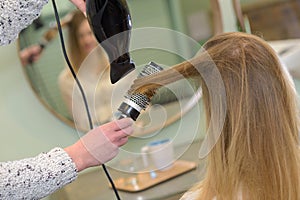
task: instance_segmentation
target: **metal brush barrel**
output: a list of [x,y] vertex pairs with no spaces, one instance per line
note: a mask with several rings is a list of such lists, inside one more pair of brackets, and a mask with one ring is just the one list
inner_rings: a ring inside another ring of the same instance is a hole
[[159,72],[163,70],[163,68],[155,63],[153,62],[151,62],[145,66],[144,67],[140,73],[139,72],[138,78],[148,76]]
[[[136,120],[142,110],[145,110],[146,108],[149,104],[150,100],[146,95],[142,94],[135,94],[129,95],[128,92],[125,96],[125,100],[123,101],[119,107],[117,112],[115,114],[115,118],[119,119],[127,117],[133,118],[131,119]],[[139,74],[138,77],[139,78],[151,75],[159,72],[163,70],[163,68],[155,63],[151,62],[145,66]]]

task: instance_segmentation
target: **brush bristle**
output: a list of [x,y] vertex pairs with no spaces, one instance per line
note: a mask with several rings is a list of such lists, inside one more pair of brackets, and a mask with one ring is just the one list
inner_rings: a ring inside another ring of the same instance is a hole
[[139,106],[143,109],[147,109],[146,108],[149,104],[150,100],[146,95],[142,94],[135,94],[131,95],[128,95],[124,97],[126,98],[133,102]]
[[[139,93],[129,94],[129,93],[124,97],[127,99],[128,99],[133,102],[139,106],[143,109],[147,109],[145,108],[149,105],[150,99],[151,99],[148,94]],[[153,62],[151,62],[145,66],[139,74],[138,77],[139,78],[147,76],[158,73],[158,72],[163,71],[163,68]],[[151,95],[150,96],[152,97],[155,93],[155,92]]]

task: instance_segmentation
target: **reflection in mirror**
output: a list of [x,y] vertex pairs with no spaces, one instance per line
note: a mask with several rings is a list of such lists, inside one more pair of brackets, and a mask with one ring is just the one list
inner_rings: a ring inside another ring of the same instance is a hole
[[[22,31],[19,36],[19,56],[27,78],[32,88],[39,99],[48,109],[60,119],[67,123],[68,125],[73,126],[72,118],[68,112],[64,104],[58,88],[57,81],[60,72],[64,69],[65,63],[62,55],[58,37],[55,19],[52,10],[51,4],[48,4],[43,11],[38,19],[37,19],[27,28]],[[64,27],[70,19],[69,11],[75,9],[69,5],[67,6],[59,3],[62,9],[61,10],[60,16],[62,20],[62,26]]]
[[[188,47],[189,56],[176,55],[176,51],[170,52],[160,49],[153,49],[149,48],[141,49],[135,49],[131,52],[133,59],[136,63],[137,69],[118,83],[114,85],[111,84],[108,76],[109,72],[109,65],[106,54],[102,48],[97,43],[90,29],[86,20],[81,13],[72,7],[68,7],[60,12],[60,16],[66,45],[68,49],[68,55],[74,69],[78,74],[86,93],[94,125],[102,124],[113,119],[113,114],[124,99],[125,94],[140,70],[144,66],[150,61],[154,61],[166,67],[176,64],[191,57],[200,48],[194,46]],[[19,46],[20,58],[23,65],[25,73],[33,89],[37,96],[46,107],[59,118],[71,126],[77,128],[82,131],[88,130],[87,117],[85,109],[82,103],[82,97],[76,94],[76,88],[73,93],[74,81],[62,55],[59,38],[57,33],[56,24],[52,11],[43,12],[40,17],[30,26],[21,33],[19,37]],[[191,101],[191,98],[198,88],[191,80],[185,80],[185,82],[178,82],[165,88],[159,90],[151,103],[151,107],[141,114],[136,123],[136,135],[149,133],[168,125],[179,119],[184,114],[196,104],[199,99]],[[171,43],[174,48],[183,47],[181,42],[175,39],[171,40],[172,37],[167,36],[162,40]],[[158,116],[164,116],[165,121],[162,124]],[[162,12],[168,20],[172,17]],[[131,6],[136,1],[131,1]],[[169,13],[171,13],[171,7],[169,7]],[[93,82],[93,87],[89,86]]]
[[[110,94],[113,88],[109,81],[109,76],[105,72],[109,67],[109,62],[105,52],[98,44],[98,43],[92,32],[85,16],[79,11],[73,11],[72,17],[67,26],[68,30],[68,53],[69,59],[75,73],[76,73],[85,93],[89,107],[93,124],[97,125],[109,121],[112,110],[108,109],[111,96]],[[89,130],[89,125],[87,116],[84,104],[82,100],[82,95],[77,88],[77,85],[69,68],[67,66],[59,75],[58,82],[61,95],[68,111],[75,120],[76,118],[76,127],[80,130]],[[101,95],[98,104],[95,104],[94,97],[99,94]],[[95,85],[101,85],[101,90],[95,91]],[[101,74],[104,77],[101,82],[97,82],[97,81]],[[100,118],[99,123],[95,123],[98,118]],[[93,49],[95,53],[92,53]],[[73,94],[73,88],[75,89]]]

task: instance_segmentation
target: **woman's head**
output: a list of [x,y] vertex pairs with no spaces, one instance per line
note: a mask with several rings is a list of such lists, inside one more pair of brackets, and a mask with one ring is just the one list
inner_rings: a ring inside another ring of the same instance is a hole
[[[187,77],[198,77],[206,75],[199,74],[208,64],[217,68],[222,79],[226,95],[226,114],[220,137],[208,157],[208,168],[207,175],[202,185],[202,196],[198,199],[211,199],[215,196],[219,199],[233,199],[240,190],[244,195],[246,199],[300,199],[300,187],[298,137],[298,110],[296,102],[296,94],[291,82],[273,50],[265,41],[253,35],[236,32],[220,34],[207,41],[204,48],[207,52],[198,55],[190,61],[175,66],[171,71],[175,71]],[[136,80],[137,86],[133,85],[133,91],[144,91],[150,93],[160,86],[171,82],[167,71],[145,79]],[[214,92],[204,80],[212,77],[202,77],[203,100],[205,105],[208,122],[219,120],[219,116],[211,114],[216,112],[210,98]],[[176,76],[180,79],[184,76]]]
[[[235,33],[227,33],[216,36],[207,42],[204,47],[217,68],[222,78],[226,93],[226,103],[227,111],[226,118],[227,132],[232,133],[231,138],[238,133],[242,135],[250,135],[246,139],[251,139],[248,143],[248,149],[250,153],[256,152],[256,139],[262,136],[267,137],[266,133],[273,134],[272,132],[281,129],[281,133],[290,130],[294,133],[293,137],[296,142],[298,138],[297,129],[297,115],[296,96],[294,87],[286,72],[279,61],[277,56],[273,49],[263,40],[253,35],[237,32]],[[202,81],[202,85],[204,92],[203,98],[206,104],[208,111],[208,118],[211,111],[209,92],[215,91],[208,90],[206,82]],[[259,135],[252,137],[250,136],[265,129],[265,134]],[[284,125],[284,127],[277,127],[277,125]],[[262,143],[262,140],[257,141]],[[197,66],[201,68],[201,65]]]
[[[223,130],[219,139],[209,157],[208,185],[214,185],[214,189],[209,191],[212,197],[218,193],[231,199],[238,189],[242,189],[246,196],[250,195],[252,199],[286,199],[288,194],[300,199],[298,186],[299,181],[298,122],[298,114],[295,91],[276,54],[266,42],[256,36],[242,33],[227,33],[215,37],[207,42],[204,47],[220,72],[226,91],[226,101],[227,111]],[[210,118],[211,108],[207,87],[203,83],[203,96],[207,111],[207,117]],[[294,189],[298,191],[290,192]]]
[[98,43],[91,29],[87,20],[85,20],[81,22],[76,33],[76,36],[78,41],[79,47],[83,54],[87,55],[89,53],[98,45]]
[[69,35],[68,33],[69,41],[69,48],[71,61],[77,71],[85,57],[96,47],[97,47],[98,43],[89,25],[88,21],[81,11],[74,11],[72,18],[68,24],[68,29]]

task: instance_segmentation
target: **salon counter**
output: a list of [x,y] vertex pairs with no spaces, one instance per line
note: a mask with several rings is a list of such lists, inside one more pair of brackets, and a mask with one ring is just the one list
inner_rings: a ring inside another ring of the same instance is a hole
[[[183,193],[194,185],[199,179],[200,168],[198,168],[198,162],[197,157],[200,146],[200,141],[194,141],[187,149],[184,153],[179,159],[181,160],[192,161],[197,164],[197,168],[154,186],[145,190],[138,192],[129,192],[119,191],[120,199],[129,200],[155,200],[153,199],[162,200],[177,200],[181,197]],[[115,199],[115,195],[113,191],[109,186],[108,181],[102,168],[96,168],[89,172],[79,175],[78,179],[74,182],[66,186],[52,195],[50,198],[52,200],[97,200],[106,200]],[[133,173],[126,173],[115,170],[111,168],[107,167],[110,173],[112,178],[115,180],[121,177],[126,177],[133,176]],[[179,151],[183,148],[186,148],[186,145],[180,145],[175,147],[175,152]]]

